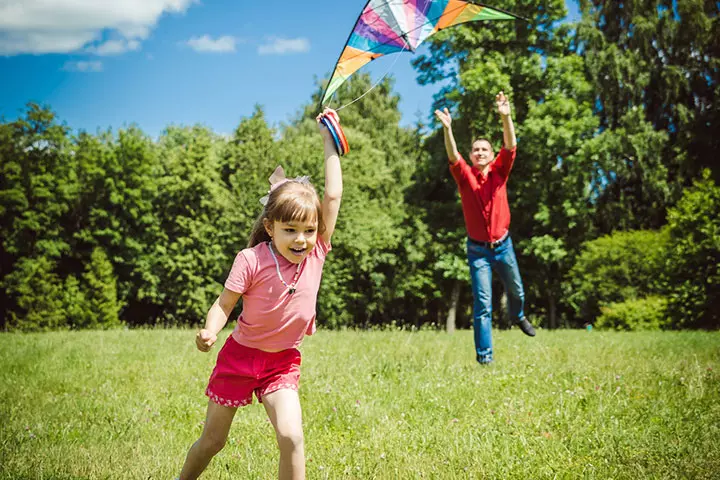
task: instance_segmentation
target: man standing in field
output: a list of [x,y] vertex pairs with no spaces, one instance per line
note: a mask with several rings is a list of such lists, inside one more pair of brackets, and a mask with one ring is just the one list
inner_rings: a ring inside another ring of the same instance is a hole
[[495,99],[502,122],[504,144],[496,157],[488,140],[481,138],[473,142],[469,156],[472,166],[468,165],[457,149],[452,130],[452,119],[448,109],[434,111],[443,126],[445,145],[450,169],[459,189],[467,234],[467,254],[470,270],[474,302],[473,309],[474,337],[477,361],[481,364],[487,364],[493,361],[491,321],[492,305],[492,269],[498,273],[507,293],[511,321],[517,324],[526,335],[535,336],[535,330],[524,314],[524,291],[512,241],[509,234],[510,216],[506,184],[516,156],[516,138],[508,101],[502,90]]

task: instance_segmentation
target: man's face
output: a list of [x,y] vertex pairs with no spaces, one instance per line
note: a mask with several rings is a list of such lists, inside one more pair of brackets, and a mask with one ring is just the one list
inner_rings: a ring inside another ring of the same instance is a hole
[[484,168],[494,160],[494,154],[491,144],[485,140],[478,140],[473,143],[470,154],[470,158],[472,165],[480,169]]

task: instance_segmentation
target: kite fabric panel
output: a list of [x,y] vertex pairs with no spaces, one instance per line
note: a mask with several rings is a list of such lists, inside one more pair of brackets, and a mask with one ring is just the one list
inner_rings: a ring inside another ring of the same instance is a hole
[[325,106],[334,92],[356,71],[371,61],[384,55],[406,51],[414,52],[423,41],[440,30],[464,23],[482,20],[513,20],[520,17],[510,13],[481,4],[459,0],[370,0],[364,8],[354,27],[342,52],[320,103]]

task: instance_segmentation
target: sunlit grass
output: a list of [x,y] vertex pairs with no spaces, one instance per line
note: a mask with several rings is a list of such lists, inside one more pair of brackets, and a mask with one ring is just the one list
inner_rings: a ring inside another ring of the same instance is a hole
[[[717,478],[720,462],[720,334],[696,332],[660,333],[612,333],[576,331],[541,332],[533,340],[514,330],[494,332],[496,364],[484,367],[474,363],[471,332],[320,332],[304,341],[301,385],[309,478],[393,479],[398,478],[598,478]],[[207,403],[203,392],[218,349],[207,355],[196,351],[191,330],[142,330],[127,331],[0,335],[0,479],[169,479],[178,473],[188,447],[200,433]],[[214,460],[203,479],[275,479],[278,456],[271,427],[261,406],[256,404],[239,410],[226,447]]]

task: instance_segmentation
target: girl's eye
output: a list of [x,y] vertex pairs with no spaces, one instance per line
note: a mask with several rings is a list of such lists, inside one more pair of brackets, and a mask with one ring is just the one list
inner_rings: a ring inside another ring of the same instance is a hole
[[284,230],[289,233],[293,233],[295,230],[292,228],[288,228],[284,229]]

